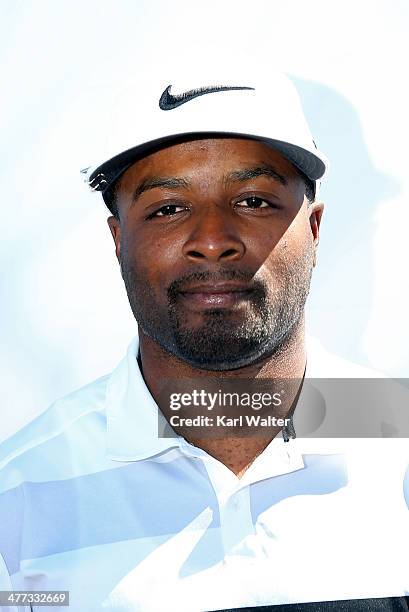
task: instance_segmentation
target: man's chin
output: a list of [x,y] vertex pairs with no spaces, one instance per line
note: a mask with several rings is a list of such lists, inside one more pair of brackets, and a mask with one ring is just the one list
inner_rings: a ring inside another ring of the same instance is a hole
[[206,370],[223,371],[238,369],[253,364],[267,356],[272,350],[270,346],[266,346],[266,343],[254,343],[254,338],[249,341],[238,338],[228,339],[226,337],[220,338],[215,343],[215,336],[208,338],[202,334],[200,338],[188,337],[177,335],[175,339],[176,356],[193,367]]
[[214,359],[214,356],[208,358],[202,354],[199,358],[195,355],[178,352],[176,356],[181,360],[193,367],[197,369],[211,371],[229,371],[242,368],[251,364],[254,363],[254,359],[248,357],[240,358],[239,360],[228,356],[224,359]]

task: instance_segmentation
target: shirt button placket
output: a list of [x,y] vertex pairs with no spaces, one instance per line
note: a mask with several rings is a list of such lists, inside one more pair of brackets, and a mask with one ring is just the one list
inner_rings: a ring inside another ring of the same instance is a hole
[[254,534],[254,527],[251,514],[250,503],[250,492],[249,485],[238,490],[227,496],[224,502],[220,504],[220,518],[222,539],[225,553],[225,558],[233,557],[237,555],[248,554],[245,539]]

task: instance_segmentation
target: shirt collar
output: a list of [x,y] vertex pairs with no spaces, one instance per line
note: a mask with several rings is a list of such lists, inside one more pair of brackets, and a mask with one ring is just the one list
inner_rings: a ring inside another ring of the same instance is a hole
[[[111,374],[108,381],[106,397],[107,431],[107,450],[109,458],[116,461],[130,461],[141,460],[156,455],[172,448],[178,448],[183,452],[192,447],[180,436],[160,437],[158,431],[163,432],[167,424],[164,418],[145,383],[139,367],[137,359],[139,347],[139,340],[137,335],[129,345],[126,355]],[[308,377],[311,363],[308,357],[305,377]],[[292,440],[284,445],[289,450],[289,444],[294,445]]]
[[133,461],[143,459],[158,454],[171,448],[180,446],[180,437],[165,438],[158,435],[158,431],[164,427],[164,418],[148,389],[139,368],[137,358],[139,347],[139,340],[136,336],[129,346],[125,357],[111,374],[108,382],[106,399],[108,456],[113,460],[120,461]]

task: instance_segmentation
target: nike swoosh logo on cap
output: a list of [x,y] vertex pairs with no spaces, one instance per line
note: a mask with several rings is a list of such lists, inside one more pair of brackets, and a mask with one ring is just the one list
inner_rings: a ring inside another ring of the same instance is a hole
[[214,86],[202,87],[190,90],[183,93],[174,95],[170,93],[171,85],[169,85],[163,92],[159,101],[159,107],[163,110],[170,110],[179,106],[195,98],[209,93],[213,93],[222,91],[239,90],[252,90],[256,89],[252,87],[236,86]]

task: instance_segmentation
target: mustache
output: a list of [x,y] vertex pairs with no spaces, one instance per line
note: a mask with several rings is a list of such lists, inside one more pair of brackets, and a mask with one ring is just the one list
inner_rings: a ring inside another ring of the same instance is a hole
[[205,270],[193,271],[174,280],[169,286],[167,290],[168,298],[170,302],[176,301],[182,290],[185,285],[193,283],[214,283],[226,281],[236,281],[248,284],[249,288],[260,297],[264,297],[267,293],[265,284],[260,279],[254,279],[254,270],[244,269],[219,268],[217,272],[213,270]]

